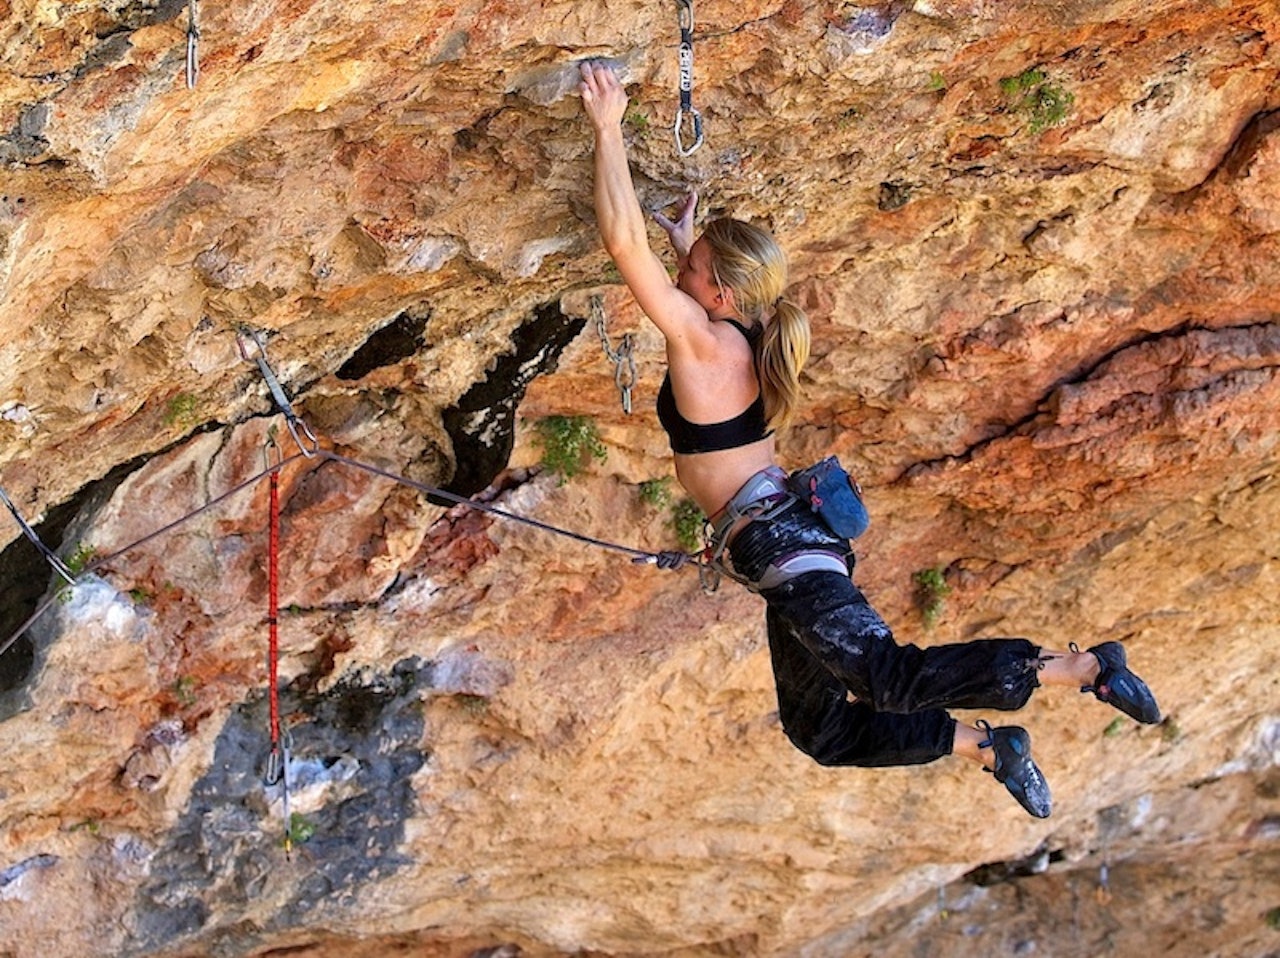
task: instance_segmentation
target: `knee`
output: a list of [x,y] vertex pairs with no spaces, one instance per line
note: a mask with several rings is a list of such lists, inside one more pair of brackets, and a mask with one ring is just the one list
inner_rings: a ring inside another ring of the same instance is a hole
[[836,757],[828,744],[822,741],[822,737],[811,730],[797,730],[784,728],[785,734],[794,747],[807,756],[820,766],[831,767],[837,764]]

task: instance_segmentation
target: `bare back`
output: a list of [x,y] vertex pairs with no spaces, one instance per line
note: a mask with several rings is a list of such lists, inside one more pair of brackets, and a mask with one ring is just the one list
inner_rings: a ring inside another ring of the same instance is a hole
[[[681,414],[696,423],[712,423],[728,420],[740,413],[760,395],[753,352],[742,333],[727,322],[711,321],[716,333],[717,348],[701,361],[668,347],[669,368],[676,404]],[[689,454],[673,453],[677,479],[706,515],[714,516],[752,475],[775,463],[775,438],[770,434],[757,441],[724,449]]]

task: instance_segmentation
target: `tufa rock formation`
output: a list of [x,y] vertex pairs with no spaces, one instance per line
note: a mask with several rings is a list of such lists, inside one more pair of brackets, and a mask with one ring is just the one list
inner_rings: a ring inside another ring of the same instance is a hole
[[[0,0],[0,487],[77,580],[71,587],[5,515],[0,721],[0,954],[11,956],[441,956],[1267,955],[1280,949],[1280,726],[1274,652],[1280,637],[1280,325],[1280,9],[1273,0],[705,0],[696,5],[694,102],[706,119],[706,144],[687,160],[674,152],[678,26],[675,3],[299,0]],[[612,58],[633,95],[626,127],[642,202],[663,208],[697,187],[705,209],[762,221],[781,236],[815,334],[802,417],[780,446],[792,467],[835,453],[861,477],[873,515],[856,578],[905,642],[1023,634],[1054,648],[1120,638],[1167,713],[1163,726],[1140,728],[1087,696],[1047,690],[1022,713],[1058,802],[1052,819],[1030,821],[991,779],[955,760],[905,770],[818,769],[778,730],[759,599],[731,585],[704,596],[695,577],[440,500],[372,468],[639,551],[677,548],[663,485],[671,464],[652,412],[663,352],[599,249],[590,202],[590,137],[576,97],[576,62]],[[263,471],[280,463],[279,713],[289,740],[289,794],[263,780],[271,750],[267,649],[269,487]],[[552,415],[588,418],[607,453],[568,481],[543,468],[537,423]],[[611,349],[632,333],[638,373],[627,415],[591,308],[601,295]],[[300,454],[256,360],[274,373],[323,455]],[[185,80],[190,25],[199,77]]]

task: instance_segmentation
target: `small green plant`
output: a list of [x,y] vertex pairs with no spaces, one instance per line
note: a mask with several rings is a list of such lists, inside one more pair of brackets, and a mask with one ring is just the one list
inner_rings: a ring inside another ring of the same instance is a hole
[[937,92],[945,90],[948,87],[945,79],[941,72],[935,70],[930,73],[928,85],[928,90],[932,92]]
[[1265,915],[1265,921],[1268,927],[1274,930],[1280,931],[1280,906],[1276,906],[1268,910]]
[[607,451],[594,423],[586,416],[553,416],[540,420],[535,427],[536,434],[543,447],[542,466],[559,475],[561,484],[581,472],[590,457],[603,462],[607,456]]
[[672,497],[669,477],[661,477],[642,481],[639,485],[639,495],[642,502],[653,508],[662,508],[670,504]]
[[188,428],[197,422],[198,400],[196,396],[190,393],[182,392],[172,397],[167,404],[164,419],[165,426],[177,426],[181,428]]
[[317,826],[300,813],[292,812],[289,819],[288,832],[288,840],[292,845],[304,844],[314,836]]
[[100,834],[101,827],[99,821],[93,818],[89,818],[81,821],[71,827],[70,831],[74,833],[83,831],[91,835],[96,836]]
[[145,605],[151,602],[154,597],[148,590],[142,587],[135,587],[129,590],[128,594],[135,605]]
[[649,117],[640,110],[631,110],[624,115],[624,123],[631,127],[638,135],[644,135],[648,130],[650,123]]
[[184,708],[188,708],[196,703],[196,696],[197,680],[191,676],[183,676],[174,681],[173,692],[179,705]]
[[[86,543],[80,542],[64,563],[67,571],[74,578],[79,576],[94,560],[97,556],[96,548]],[[65,604],[70,602],[72,595],[72,585],[65,585],[58,590],[57,595],[59,602]]]
[[1064,122],[1074,101],[1074,95],[1060,86],[1052,84],[1044,71],[1036,66],[1017,75],[1003,78],[999,81],[1000,89],[1011,102],[1012,109],[1028,117],[1028,131],[1034,135]]
[[1047,81],[1047,75],[1037,67],[1032,67],[1019,74],[1002,78],[999,82],[1001,91],[1010,97],[1027,92]]
[[97,551],[95,547],[87,543],[81,542],[76,547],[66,561],[67,570],[74,576],[78,576],[97,556]]
[[946,581],[944,567],[937,567],[917,571],[913,576],[915,587],[915,598],[926,629],[932,629],[941,618],[945,610],[945,599],[950,595],[952,590]]
[[1107,726],[1102,733],[1105,738],[1114,738],[1123,733],[1126,724],[1123,716],[1116,716]]
[[1174,744],[1180,740],[1182,736],[1182,732],[1180,727],[1176,720],[1172,717],[1167,717],[1161,724],[1161,736],[1163,741],[1167,744]]
[[702,547],[702,534],[705,518],[699,506],[693,500],[685,498],[674,504],[671,511],[671,523],[679,545],[687,551],[692,552]]

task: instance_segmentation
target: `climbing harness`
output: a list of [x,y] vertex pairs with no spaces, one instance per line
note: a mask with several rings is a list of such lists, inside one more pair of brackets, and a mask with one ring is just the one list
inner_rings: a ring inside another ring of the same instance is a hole
[[194,89],[198,80],[199,74],[198,45],[200,34],[197,22],[197,0],[188,0],[188,18],[186,64],[186,84],[188,89]]
[[26,537],[36,548],[57,574],[64,578],[70,584],[74,584],[75,578],[64,562],[50,549],[46,546],[32,528],[24,519],[2,487],[0,487],[0,500],[9,511]]
[[[242,357],[247,361],[255,361],[279,410],[284,416],[290,433],[302,454],[308,458],[314,457],[319,449],[318,441],[307,425],[295,413],[268,361],[263,334],[243,326],[237,333],[237,343]],[[257,348],[257,356],[251,355],[246,345],[246,340],[251,341]]]
[[[721,576],[726,576],[756,592],[772,589],[806,572],[825,571],[846,575],[851,571],[844,557],[822,548],[800,548],[771,561],[753,579],[741,574],[725,558],[729,540],[736,529],[752,522],[770,522],[797,505],[807,505],[816,510],[824,502],[811,490],[816,486],[832,499],[839,499],[840,487],[851,489],[849,479],[833,458],[790,475],[777,465],[756,472],[716,515],[714,521],[704,522],[705,549],[699,558],[700,583],[707,594],[717,590]],[[819,511],[819,517],[830,533],[840,539],[850,538],[844,532]],[[809,480],[816,474],[823,478],[821,483],[811,484]]]
[[291,746],[291,737],[287,729],[282,737],[279,709],[278,577],[280,526],[279,493],[279,473],[284,461],[279,448],[271,436],[265,452],[269,471],[268,578],[268,673],[269,727],[271,744],[264,781],[268,787],[281,785],[283,825],[286,856],[291,855],[292,845],[289,769]]
[[[692,106],[694,50],[693,45],[694,16],[693,9],[693,0],[677,0],[681,38],[679,48],[679,79],[680,103],[674,126],[674,136],[677,152],[684,157],[690,156],[703,145],[703,124],[700,112]],[[692,127],[693,141],[687,147],[684,142],[684,130],[687,118]]]
[[633,341],[631,333],[625,333],[616,352],[612,347],[607,330],[603,298],[597,295],[590,298],[590,306],[604,353],[607,359],[615,365],[615,382],[618,387],[624,412],[629,415],[632,410],[632,391],[637,379],[637,373],[633,350]]

